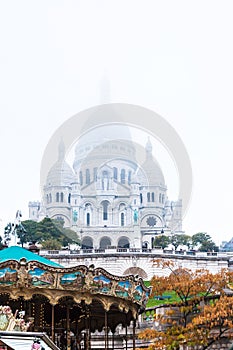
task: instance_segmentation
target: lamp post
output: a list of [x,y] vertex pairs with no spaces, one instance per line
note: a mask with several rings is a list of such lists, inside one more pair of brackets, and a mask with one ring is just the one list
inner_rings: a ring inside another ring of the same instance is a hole
[[21,246],[23,247],[23,245],[26,241],[25,239],[27,231],[25,229],[21,222],[21,220],[22,214],[20,210],[17,210],[15,219],[13,223],[8,223],[4,231],[5,240],[8,246],[18,245],[17,244],[19,243],[17,241],[19,238]]

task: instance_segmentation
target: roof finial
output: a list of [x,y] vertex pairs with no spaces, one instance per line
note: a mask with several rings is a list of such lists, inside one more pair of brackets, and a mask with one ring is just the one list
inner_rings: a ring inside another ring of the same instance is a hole
[[59,143],[58,150],[58,160],[64,160],[65,156],[65,145],[63,140],[62,137]]
[[150,140],[150,139],[149,135],[148,138],[145,149],[146,149],[147,155],[152,155],[152,144]]

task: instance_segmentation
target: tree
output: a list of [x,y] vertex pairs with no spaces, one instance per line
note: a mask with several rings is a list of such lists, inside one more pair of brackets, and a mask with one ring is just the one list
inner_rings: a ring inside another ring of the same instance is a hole
[[76,232],[75,232],[70,229],[64,228],[64,221],[49,219],[51,218],[44,218],[41,222],[36,222],[31,220],[23,221],[22,223],[26,231],[25,240],[27,242],[31,242],[35,241],[41,243],[45,241],[56,240],[59,242],[59,246],[67,246],[72,243],[77,243],[78,245],[80,241],[78,237]]
[[200,251],[218,251],[219,249],[212,240],[210,235],[206,233],[202,232],[200,232],[198,233],[193,235],[192,238],[192,245],[195,246],[193,247],[198,246]]
[[61,249],[62,245],[61,244],[58,240],[54,239],[51,238],[51,239],[46,240],[42,242],[42,245],[43,249],[52,250],[57,250]]
[[173,246],[174,244],[176,250],[179,245],[184,245],[189,247],[191,243],[192,239],[191,236],[184,234],[176,234],[172,235],[170,240]]
[[175,293],[175,301],[170,305],[166,305],[167,312],[157,318],[158,323],[165,326],[164,330],[149,329],[142,332],[139,337],[143,339],[148,339],[155,340],[148,349],[161,349],[176,350],[180,348],[180,345],[199,346],[203,350],[209,348],[211,344],[220,340],[223,335],[233,327],[233,313],[231,305],[233,305],[233,297],[224,295],[224,290],[233,280],[232,273],[225,270],[223,270],[215,275],[205,270],[201,270],[194,272],[190,270],[177,268],[172,262],[157,260],[155,263],[161,266],[170,273],[167,277],[160,277],[154,276],[151,281],[152,288],[152,296],[162,295],[166,292]]
[[162,235],[157,235],[159,236],[155,236],[153,243],[153,246],[156,247],[162,247],[163,249],[167,247],[170,243],[170,238],[168,236]]

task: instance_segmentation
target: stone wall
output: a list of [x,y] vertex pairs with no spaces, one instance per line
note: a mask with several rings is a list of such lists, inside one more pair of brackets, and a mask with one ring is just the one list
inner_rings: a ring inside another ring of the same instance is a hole
[[222,268],[229,269],[231,268],[230,261],[232,257],[223,253],[219,254],[215,253],[202,253],[188,254],[188,252],[179,252],[173,251],[165,252],[159,249],[154,249],[146,251],[142,249],[119,249],[113,248],[111,249],[99,250],[61,251],[49,251],[41,250],[39,254],[66,267],[70,267],[82,264],[87,265],[94,264],[95,267],[101,267],[116,275],[133,274],[137,274],[146,280],[150,280],[154,275],[163,276],[167,275],[170,273],[168,269],[163,269],[154,265],[154,259],[165,259],[172,260],[178,268],[187,268],[193,271],[200,269],[206,269],[214,273],[220,272]]

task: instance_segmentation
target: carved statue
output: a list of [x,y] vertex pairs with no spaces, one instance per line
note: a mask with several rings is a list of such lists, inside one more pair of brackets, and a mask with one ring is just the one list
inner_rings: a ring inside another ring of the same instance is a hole
[[134,209],[134,213],[133,216],[135,225],[138,221],[138,210],[136,209]]

